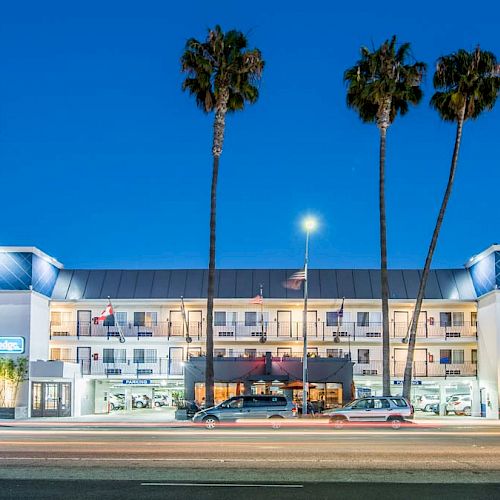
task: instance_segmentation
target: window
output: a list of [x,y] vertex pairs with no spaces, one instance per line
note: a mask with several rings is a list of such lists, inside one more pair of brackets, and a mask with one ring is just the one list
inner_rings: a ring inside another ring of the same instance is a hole
[[343,349],[327,349],[327,357],[336,358],[342,358],[343,356]]
[[103,349],[103,363],[126,363],[126,349]]
[[471,312],[471,326],[476,327],[477,325],[477,312]]
[[134,363],[155,363],[157,360],[157,353],[156,349],[134,349]]
[[384,399],[374,399],[374,409],[381,409],[390,408],[390,404],[388,400]]
[[369,349],[358,349],[358,363],[361,364],[367,364],[370,362]]
[[452,363],[455,364],[463,364],[464,362],[464,350],[453,350],[452,353]]
[[452,356],[451,355],[451,349],[441,349],[440,352],[440,364],[450,364]]
[[245,357],[251,358],[255,358],[257,353],[256,349],[245,349]]
[[244,401],[242,397],[230,400],[226,407],[233,408],[242,408],[243,406],[243,401]]
[[460,327],[464,325],[464,312],[440,312],[440,327],[449,327],[453,326]]
[[372,399],[361,399],[354,403],[351,407],[351,408],[360,409],[366,409],[373,408],[374,404]]
[[278,357],[290,357],[292,353],[292,349],[290,348],[277,348],[277,353]]
[[398,407],[406,407],[408,406],[406,401],[402,398],[391,398],[391,401]]
[[370,312],[370,318],[369,320],[372,325],[380,326],[382,323],[382,315],[381,311],[377,311],[375,312]]
[[477,349],[472,349],[471,352],[471,360],[472,364],[477,364]]
[[134,326],[145,326],[149,327],[157,325],[157,312],[134,312]]
[[316,347],[308,347],[307,352],[307,356],[310,357],[318,357],[318,348]]
[[72,322],[71,321],[71,312],[69,311],[52,311],[51,314],[51,322],[52,326],[60,326],[66,323]]
[[226,349],[225,349],[218,348],[214,349],[214,357],[224,357],[226,353]]
[[245,312],[245,326],[257,326],[257,313],[255,312]]
[[120,326],[127,326],[127,312],[117,312],[119,311],[115,312],[115,315],[117,323]]
[[226,312],[222,311],[215,311],[214,314],[214,326],[226,326]]
[[71,349],[69,348],[51,348],[50,351],[50,360],[54,360],[69,361],[72,359],[71,356]]
[[370,322],[369,321],[369,312],[358,312],[357,315],[357,326],[361,326],[365,327],[369,326]]
[[342,322],[343,318],[339,317],[339,313],[337,312],[327,312],[326,315],[326,326],[334,327],[342,325]]

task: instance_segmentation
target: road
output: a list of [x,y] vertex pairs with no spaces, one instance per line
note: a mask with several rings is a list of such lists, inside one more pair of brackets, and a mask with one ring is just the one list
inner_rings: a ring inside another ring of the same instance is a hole
[[312,498],[354,498],[362,492],[365,499],[383,495],[389,498],[426,498],[426,494],[458,498],[485,498],[500,497],[500,427],[458,425],[442,427],[411,426],[398,430],[383,428],[352,428],[336,430],[322,426],[274,429],[236,426],[208,431],[201,428],[128,425],[87,426],[81,425],[33,426],[0,427],[0,478],[4,487],[0,490],[0,498],[65,498],[63,492],[73,491],[72,498],[91,498],[94,493],[101,498],[113,498],[115,491],[122,498],[137,498],[137,488],[150,498],[179,498],[198,495],[201,487],[205,498],[254,497],[256,488],[261,498]]

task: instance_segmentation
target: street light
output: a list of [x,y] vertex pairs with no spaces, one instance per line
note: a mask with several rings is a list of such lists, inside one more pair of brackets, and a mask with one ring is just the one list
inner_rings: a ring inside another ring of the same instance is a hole
[[312,217],[306,217],[303,222],[303,226],[306,232],[305,256],[304,271],[304,299],[303,322],[303,397],[302,414],[307,415],[308,387],[308,377],[307,356],[308,352],[307,325],[308,279],[309,242],[310,233],[316,229],[318,224],[316,219]]

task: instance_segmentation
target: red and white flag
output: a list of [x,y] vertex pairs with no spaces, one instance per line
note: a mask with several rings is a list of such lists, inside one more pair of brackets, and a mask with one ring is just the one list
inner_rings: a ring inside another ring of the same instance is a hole
[[263,303],[263,298],[261,294],[257,295],[248,302],[251,304],[257,304],[262,305]]
[[305,270],[300,270],[302,271],[298,271],[288,278],[283,284],[284,287],[290,289],[294,290],[298,290],[301,288],[302,282],[306,280],[305,274]]
[[98,321],[103,321],[108,317],[114,315],[113,307],[112,306],[111,302],[109,302],[109,303],[105,309],[106,310],[102,311],[100,315],[95,318],[94,319]]

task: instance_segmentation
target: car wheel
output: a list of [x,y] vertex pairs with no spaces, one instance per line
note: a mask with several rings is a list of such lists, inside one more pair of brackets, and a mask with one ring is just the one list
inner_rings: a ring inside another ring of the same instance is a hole
[[465,407],[463,413],[463,415],[467,416],[471,416],[471,407]]
[[400,417],[392,417],[387,420],[391,423],[391,427],[396,430],[400,429],[403,422],[403,419]]
[[115,405],[112,403],[110,403],[110,410],[113,411],[116,409]]
[[273,429],[280,429],[282,424],[281,420],[282,420],[283,417],[277,416],[272,416],[271,418],[270,416],[271,424]]
[[156,402],[154,403],[155,407],[159,407],[162,405],[158,402]]
[[335,418],[331,418],[329,422],[332,423],[336,430],[337,429],[342,429],[344,426],[346,422],[346,419],[343,417],[333,417]]
[[210,430],[211,430],[215,428],[219,421],[217,418],[211,415],[207,415],[203,420],[203,424],[204,423],[206,428]]
[[138,401],[135,403],[135,407],[139,409],[143,408],[144,407],[144,403],[142,401]]
[[424,409],[425,412],[430,412],[431,410],[431,404],[430,406],[429,404],[425,406]]

